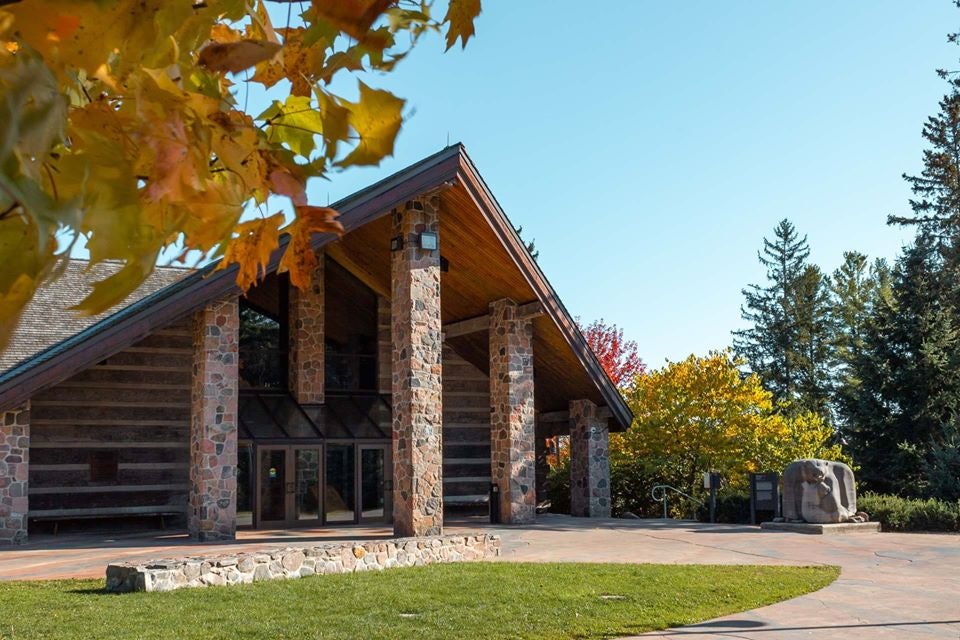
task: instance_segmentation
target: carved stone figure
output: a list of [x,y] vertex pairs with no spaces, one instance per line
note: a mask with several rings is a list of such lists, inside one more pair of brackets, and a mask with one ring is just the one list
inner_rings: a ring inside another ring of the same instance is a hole
[[829,524],[851,522],[866,522],[870,519],[865,512],[857,512],[854,476],[850,467],[843,463],[817,459],[805,459],[792,462],[784,471],[783,510],[784,519],[789,522],[803,522],[821,524]]

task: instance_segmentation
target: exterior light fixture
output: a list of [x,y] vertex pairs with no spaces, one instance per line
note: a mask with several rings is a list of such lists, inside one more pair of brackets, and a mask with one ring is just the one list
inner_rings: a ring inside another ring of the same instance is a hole
[[419,235],[419,243],[420,249],[427,251],[433,251],[438,249],[438,235],[433,232],[421,232]]
[[391,252],[399,251],[399,250],[403,249],[404,244],[402,235],[394,236],[390,241],[390,248]]

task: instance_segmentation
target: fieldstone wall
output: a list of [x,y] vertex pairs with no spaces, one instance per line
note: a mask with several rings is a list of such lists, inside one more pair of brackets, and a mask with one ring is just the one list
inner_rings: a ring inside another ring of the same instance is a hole
[[517,304],[510,300],[498,300],[490,304],[491,322],[489,344],[490,368],[491,471],[492,481],[500,488],[500,518],[503,523],[522,524],[534,522],[536,513],[535,415],[534,402],[533,339],[532,319],[521,318]]
[[24,544],[27,540],[29,444],[30,438],[30,412],[29,403],[21,407],[3,412],[0,416],[0,545]]
[[196,315],[192,385],[192,403],[190,433],[190,487],[188,511],[188,528],[191,535],[202,541],[234,539],[236,527],[238,370],[239,313],[237,298],[210,303]]
[[106,589],[113,592],[150,591],[168,591],[185,588],[252,583],[265,580],[292,579],[315,575],[347,573],[433,564],[480,560],[500,555],[501,542],[499,535],[477,534],[362,542],[330,543],[309,547],[294,547],[226,555],[150,561],[141,563],[119,563],[109,565],[106,570]]
[[392,296],[391,301],[393,440],[394,530],[397,536],[420,536],[441,534],[443,521],[442,478],[442,337],[440,295],[440,251],[421,251],[418,240],[419,234],[425,231],[439,233],[439,196],[434,194],[407,202],[405,208],[392,212],[393,236],[402,238],[403,247],[391,253]]
[[390,300],[383,296],[377,296],[377,336],[378,344],[377,351],[378,385],[379,394],[390,395],[392,391],[392,350],[391,305]]
[[324,385],[325,371],[324,366],[325,342],[324,324],[325,296],[325,258],[322,252],[318,255],[318,265],[312,274],[309,289],[301,290],[291,285],[289,293],[289,315],[288,388],[300,404],[322,404],[324,400]]
[[598,416],[598,407],[589,400],[576,400],[569,403],[569,414],[571,429],[570,445],[571,467],[571,514],[575,516],[590,517],[611,517],[611,505],[609,457],[609,434],[607,422]]

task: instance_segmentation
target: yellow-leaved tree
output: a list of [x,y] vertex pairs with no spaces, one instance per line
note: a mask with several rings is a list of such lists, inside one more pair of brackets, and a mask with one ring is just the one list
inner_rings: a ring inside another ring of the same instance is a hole
[[[306,181],[344,167],[376,164],[391,153],[403,120],[404,99],[357,80],[357,97],[351,101],[333,92],[330,83],[364,71],[390,72],[427,33],[443,33],[447,49],[472,37],[481,0],[449,0],[443,19],[432,16],[433,0],[10,0],[0,3],[0,349],[37,288],[57,274],[75,241],[84,238],[92,264],[110,260],[122,262],[119,272],[98,283],[77,308],[93,315],[116,304],[145,280],[163,250],[225,257],[222,265],[239,264],[238,283],[244,290],[257,280],[284,230],[292,236],[280,267],[297,287],[307,284],[316,258],[308,248],[312,233],[341,233],[336,211],[307,202]],[[271,194],[289,197],[295,216],[287,225],[281,212],[240,223],[241,214],[249,204],[264,205]],[[244,84],[259,84],[274,101],[261,113],[247,113]]]
[[819,457],[850,462],[834,439],[834,430],[819,416],[809,412],[794,413],[774,405],[771,394],[763,388],[757,375],[744,375],[739,368],[742,364],[728,351],[719,351],[700,357],[692,355],[682,362],[669,362],[665,367],[637,376],[634,386],[627,391],[627,399],[635,415],[635,422],[625,433],[611,435],[611,460],[615,468],[639,465],[647,483],[662,482],[694,495],[702,492],[702,474],[707,471],[719,471],[730,488],[746,488],[750,472],[781,471],[791,460],[807,457]]

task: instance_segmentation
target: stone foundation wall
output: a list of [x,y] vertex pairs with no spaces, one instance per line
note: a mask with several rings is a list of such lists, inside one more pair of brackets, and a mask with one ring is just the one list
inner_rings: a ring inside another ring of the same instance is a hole
[[442,486],[442,345],[440,267],[440,250],[420,250],[419,234],[423,232],[439,233],[439,195],[431,195],[407,202],[405,209],[392,212],[393,236],[402,238],[402,248],[391,253],[392,296],[391,301],[392,344],[393,466],[393,509],[394,531],[398,536],[430,536],[442,533],[443,517]]
[[30,410],[28,405],[0,413],[0,545],[23,544],[27,539],[29,439],[30,441]]
[[192,411],[190,431],[190,482],[188,528],[192,536],[202,541],[234,539],[236,526],[238,371],[239,310],[237,300],[233,298],[210,304],[196,315],[192,392]]
[[289,310],[288,388],[300,404],[323,404],[324,398],[325,372],[324,368],[325,348],[325,255],[321,252],[318,256],[318,264],[311,276],[311,283],[307,289],[301,290],[291,284],[289,294]]
[[217,556],[111,564],[106,568],[106,589],[113,592],[150,591],[168,591],[185,588],[252,583],[265,580],[290,579],[315,575],[334,574],[479,560],[499,556],[501,544],[500,536],[486,534],[474,534],[342,543],[330,543],[309,547],[286,548]]
[[500,488],[500,518],[503,523],[524,524],[535,522],[536,498],[534,373],[533,360],[533,330],[531,318],[520,318],[519,307],[512,300],[498,300],[490,304],[489,358],[491,447],[491,477]]
[[609,434],[606,420],[599,417],[598,408],[595,404],[587,400],[570,401],[569,410],[571,430],[570,439],[571,483],[571,514],[575,516],[607,518],[611,516],[611,498],[609,456]]

